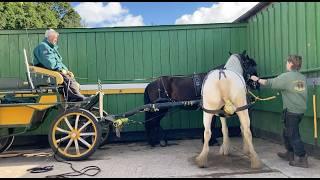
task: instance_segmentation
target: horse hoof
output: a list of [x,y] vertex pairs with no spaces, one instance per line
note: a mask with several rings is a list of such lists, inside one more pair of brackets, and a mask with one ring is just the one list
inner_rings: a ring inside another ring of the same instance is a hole
[[155,148],[157,144],[155,143],[148,143],[149,146],[153,148],[154,146]]
[[207,160],[203,158],[202,158],[199,156],[197,156],[195,160],[197,165],[198,165],[199,168],[206,168],[207,166]]
[[160,146],[162,147],[166,147],[168,144],[166,140],[164,141],[160,141]]
[[262,162],[259,160],[253,160],[251,163],[251,168],[254,169],[261,169],[262,167]]
[[219,152],[220,155],[225,155],[225,156],[229,155],[229,148],[224,145],[221,145]]

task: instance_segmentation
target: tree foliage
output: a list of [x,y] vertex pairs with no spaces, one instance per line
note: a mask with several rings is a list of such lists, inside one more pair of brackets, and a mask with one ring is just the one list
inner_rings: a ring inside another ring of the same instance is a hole
[[79,27],[83,27],[80,22],[81,18],[79,14],[71,7],[70,3],[66,2],[0,2],[0,29],[14,29],[37,28],[64,28]]

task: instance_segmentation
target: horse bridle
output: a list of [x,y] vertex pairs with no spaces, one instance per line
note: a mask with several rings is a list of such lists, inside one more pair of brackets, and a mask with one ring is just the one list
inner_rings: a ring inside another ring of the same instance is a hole
[[[241,66],[243,70],[243,77],[246,83],[246,88],[248,86],[247,83],[248,80],[250,80],[251,76],[249,73],[245,73],[247,70],[246,66],[245,68],[244,66],[243,57],[242,59],[241,55],[237,54],[234,55],[239,59],[240,63]],[[256,86],[256,82],[252,82],[254,83],[254,86]],[[244,75],[245,74],[245,77]]]

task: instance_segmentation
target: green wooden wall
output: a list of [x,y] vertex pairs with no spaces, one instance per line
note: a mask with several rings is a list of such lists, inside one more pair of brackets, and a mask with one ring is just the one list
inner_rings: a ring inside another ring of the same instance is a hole
[[[187,25],[165,26],[135,27],[83,29],[57,29],[60,35],[58,44],[60,48],[59,51],[64,59],[64,62],[75,75],[81,84],[91,84],[96,83],[98,78],[105,83],[123,83],[127,80],[155,77],[163,75],[185,75],[207,71],[226,62],[229,56],[228,52],[240,52],[248,48],[247,39],[247,24],[208,24],[206,25]],[[23,48],[27,49],[29,55],[37,44],[43,40],[45,29],[38,29],[35,30],[20,31],[16,30],[10,31],[0,30],[0,77],[18,77],[26,79],[23,54]],[[202,128],[202,115],[201,111],[178,111],[167,116],[161,122],[164,129],[177,129]],[[106,95],[104,104],[107,111],[112,114],[124,112],[138,106],[143,104],[143,94],[130,94],[128,95]],[[30,134],[46,134],[49,126],[50,119],[55,118],[55,113],[52,113],[44,124],[37,130]],[[144,126],[133,124],[125,127],[124,131],[144,131]],[[143,121],[144,115],[140,114],[130,118],[133,120]],[[231,126],[239,124],[238,120],[229,120]],[[133,83],[142,81],[128,81]]]
[[[247,31],[249,54],[257,60],[259,76],[270,76],[279,74],[285,72],[285,60],[289,54],[298,54],[303,56],[303,62],[302,71],[308,78],[315,77],[319,77],[320,72],[310,72],[310,70],[318,68],[320,65],[320,2],[279,2],[273,3],[265,9],[249,19]],[[253,114],[252,123],[254,127],[270,132],[281,134],[282,128],[283,127],[281,117],[282,105],[281,96],[275,100],[258,103],[255,107],[257,111]],[[320,113],[320,93],[318,85],[314,91],[313,86],[309,86],[308,106],[308,110],[300,126],[302,138],[305,142],[313,144],[313,115],[312,96],[314,93],[318,95],[317,100],[317,104],[318,118]],[[258,94],[263,97],[276,94],[276,91],[265,89]],[[318,130],[320,126],[318,121]]]
[[[59,41],[60,51],[65,63],[75,74],[81,84],[91,84],[96,83],[98,78],[105,83],[129,83],[124,80],[149,78],[164,75],[183,75],[207,71],[214,67],[223,63],[227,60],[229,51],[238,52],[247,49],[250,56],[257,60],[259,76],[268,76],[277,75],[285,71],[285,59],[290,54],[299,54],[303,56],[303,65],[302,70],[307,77],[319,77],[319,72],[308,72],[319,67],[320,47],[320,2],[280,2],[274,3],[251,18],[244,24],[221,24],[162,26],[114,28],[80,29],[59,29],[60,36]],[[28,30],[28,35],[23,31],[0,31],[0,77],[15,77],[26,78],[23,62],[23,48],[27,49],[29,53],[43,38],[45,29]],[[282,128],[281,115],[282,105],[281,96],[271,101],[257,103],[251,120],[253,127],[280,135]],[[178,111],[167,116],[162,121],[162,126],[166,129],[177,129],[202,128],[202,111]],[[121,113],[144,103],[142,94],[131,94],[129,95],[106,95],[104,101],[105,109],[110,113]],[[309,90],[307,113],[301,124],[301,135],[304,142],[313,144],[313,121],[312,100],[313,88],[308,86]],[[56,113],[52,113],[41,127],[29,134],[46,134],[50,120],[54,117]],[[124,131],[143,131],[144,127],[140,125],[132,124],[125,127]],[[256,93],[262,97],[274,95],[276,91],[265,89]],[[134,120],[143,121],[144,115],[140,114],[130,118]],[[227,121],[231,125],[238,125],[238,120],[234,119]],[[318,96],[317,102],[318,118],[320,114],[320,101]],[[320,95],[319,86],[315,90],[316,95]],[[139,81],[128,81],[134,83]]]

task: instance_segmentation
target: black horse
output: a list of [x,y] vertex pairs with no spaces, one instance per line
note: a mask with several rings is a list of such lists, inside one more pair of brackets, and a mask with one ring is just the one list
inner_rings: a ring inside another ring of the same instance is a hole
[[[156,80],[148,84],[145,90],[144,95],[144,104],[155,103],[172,102],[177,101],[181,101],[196,100],[201,99],[201,95],[202,83],[208,72],[203,73],[195,74],[187,76],[161,76]],[[159,144],[164,147],[167,143],[166,135],[161,127],[160,123],[161,119],[165,116],[169,109],[167,109],[162,109],[157,112],[146,112],[145,117],[145,126],[147,138],[148,143],[152,146]],[[192,107],[184,108],[186,110],[196,110],[200,106],[196,105]],[[210,145],[217,143],[215,137],[211,137]],[[219,69],[224,67],[224,64],[214,68],[215,69]],[[215,117],[213,123],[215,122]]]

